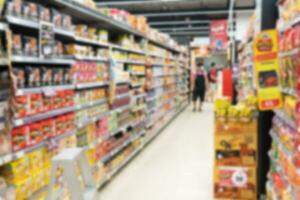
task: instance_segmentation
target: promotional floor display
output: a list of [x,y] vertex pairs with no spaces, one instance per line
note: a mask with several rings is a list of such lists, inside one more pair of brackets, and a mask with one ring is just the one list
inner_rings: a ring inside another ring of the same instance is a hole
[[231,106],[229,99],[217,99],[215,102],[215,140],[214,144],[215,148],[214,191],[214,197],[217,199],[226,199],[255,200],[257,195],[256,192],[256,181],[257,146],[257,128],[256,97],[249,97],[235,106]]

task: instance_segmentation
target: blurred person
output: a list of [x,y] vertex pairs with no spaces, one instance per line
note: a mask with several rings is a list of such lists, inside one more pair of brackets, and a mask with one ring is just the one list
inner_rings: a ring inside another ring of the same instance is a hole
[[208,76],[209,83],[210,89],[209,87],[208,97],[208,101],[213,102],[215,98],[216,89],[217,75],[217,70],[215,62],[212,62],[210,68]]
[[197,105],[197,101],[199,98],[199,110],[201,113],[202,109],[202,106],[205,99],[205,95],[206,89],[208,85],[207,76],[205,69],[203,65],[203,62],[198,62],[200,63],[197,63],[196,73],[194,74],[192,84],[193,82],[193,111],[196,111]]

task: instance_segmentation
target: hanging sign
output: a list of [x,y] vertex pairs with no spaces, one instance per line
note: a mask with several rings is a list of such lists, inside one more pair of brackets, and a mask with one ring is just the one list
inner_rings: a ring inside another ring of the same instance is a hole
[[257,91],[259,103],[259,110],[269,110],[282,107],[282,96],[280,88],[279,71],[278,46],[278,38],[279,38],[277,30],[266,30],[268,31],[263,31],[258,34],[255,39],[253,44],[254,52],[254,61],[256,84]]
[[211,20],[210,23],[210,45],[212,50],[225,50],[227,47],[228,40],[227,29],[227,20],[225,19],[221,19],[223,20]]

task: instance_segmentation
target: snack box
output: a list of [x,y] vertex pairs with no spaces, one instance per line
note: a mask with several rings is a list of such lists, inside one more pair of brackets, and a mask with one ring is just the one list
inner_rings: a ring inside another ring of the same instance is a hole
[[9,184],[16,184],[20,183],[24,181],[29,177],[30,177],[30,166],[29,157],[27,156],[23,156],[22,158],[15,160],[5,165],[1,168],[1,173],[6,179],[8,183]]
[[225,199],[248,200],[257,200],[256,191],[256,167],[238,167],[220,166],[216,166],[214,172],[214,197],[217,199]]
[[231,134],[215,135],[215,161],[217,165],[236,166],[256,166],[257,148],[257,137],[256,133],[248,133],[246,134]]
[[239,122],[241,121],[235,122],[227,122],[227,123],[223,121],[215,121],[215,133],[218,134],[232,134],[251,133],[257,133],[257,120],[254,118],[252,121],[248,122]]
[[23,127],[14,128],[11,133],[12,139],[12,148],[13,152],[16,152],[20,150],[24,149],[29,146],[30,146],[30,140],[29,131],[29,127],[27,126],[21,126]]

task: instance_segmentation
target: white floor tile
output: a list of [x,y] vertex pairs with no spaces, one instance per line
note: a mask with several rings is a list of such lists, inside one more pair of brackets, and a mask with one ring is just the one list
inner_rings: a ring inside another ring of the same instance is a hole
[[104,188],[99,192],[100,200],[209,200],[213,199],[212,191],[213,183],[212,179],[213,175],[213,110],[212,105],[205,105],[203,113],[197,112],[193,113],[190,107],[186,110],[146,148],[120,173]]

